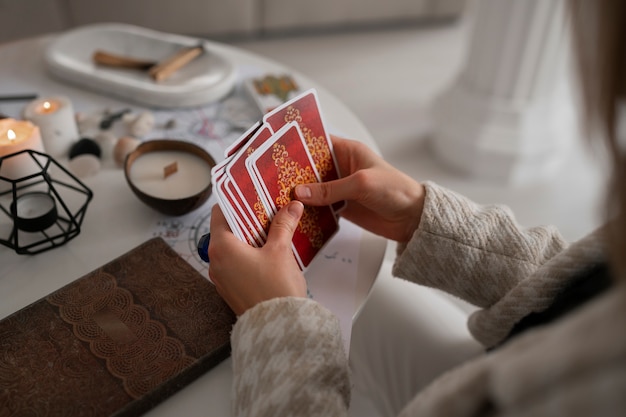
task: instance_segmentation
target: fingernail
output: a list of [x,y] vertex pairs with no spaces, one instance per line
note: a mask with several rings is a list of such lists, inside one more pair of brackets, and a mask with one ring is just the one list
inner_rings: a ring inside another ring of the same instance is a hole
[[295,190],[296,192],[296,196],[299,198],[310,198],[312,195],[311,189],[307,186],[303,185],[298,185]]
[[293,217],[298,219],[301,215],[304,209],[304,204],[296,200],[295,200],[291,202],[290,202],[287,208],[288,213]]

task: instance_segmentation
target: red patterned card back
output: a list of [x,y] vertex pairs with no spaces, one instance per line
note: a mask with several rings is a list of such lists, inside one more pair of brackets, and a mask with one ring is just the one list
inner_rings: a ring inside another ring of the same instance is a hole
[[147,411],[228,357],[230,353],[230,333],[236,317],[218,294],[211,283],[187,263],[159,237],[150,240],[107,264],[0,321],[0,415],[95,416],[130,416]]
[[334,180],[340,178],[332,149],[332,143],[324,125],[317,96],[315,90],[309,90],[268,114],[263,118],[272,128],[276,132],[285,125],[291,122],[297,122],[299,126],[322,182]]
[[[293,199],[293,190],[297,185],[306,183],[319,182],[319,177],[311,157],[308,152],[297,123],[290,123],[285,126],[253,154],[249,158],[249,164],[256,173],[256,179],[268,198],[267,212],[276,212]],[[302,268],[306,268],[321,249],[338,230],[338,224],[335,215],[329,206],[306,206],[292,240],[296,256]]]

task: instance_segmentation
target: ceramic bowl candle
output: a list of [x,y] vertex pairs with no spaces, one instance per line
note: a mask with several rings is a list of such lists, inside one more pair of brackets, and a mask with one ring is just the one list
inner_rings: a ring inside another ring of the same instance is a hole
[[126,180],[134,194],[147,205],[162,213],[173,216],[178,216],[188,213],[201,206],[209,197],[211,193],[211,170],[215,165],[214,159],[203,149],[191,143],[182,141],[162,139],[148,141],[141,144],[125,158],[124,171]]

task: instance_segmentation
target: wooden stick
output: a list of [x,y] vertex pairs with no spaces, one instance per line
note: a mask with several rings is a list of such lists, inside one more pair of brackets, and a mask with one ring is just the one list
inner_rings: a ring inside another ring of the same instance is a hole
[[178,171],[178,165],[176,161],[173,162],[164,167],[164,179],[165,179],[171,175],[172,175]]
[[98,64],[113,67],[129,68],[134,69],[147,70],[158,64],[154,61],[143,60],[130,57],[117,55],[112,53],[100,50],[98,50],[93,53],[92,60]]
[[152,78],[157,82],[163,81],[170,77],[174,72],[186,65],[201,54],[204,50],[202,46],[194,46],[196,47],[185,48],[177,52],[173,55],[164,60],[150,69],[149,72]]

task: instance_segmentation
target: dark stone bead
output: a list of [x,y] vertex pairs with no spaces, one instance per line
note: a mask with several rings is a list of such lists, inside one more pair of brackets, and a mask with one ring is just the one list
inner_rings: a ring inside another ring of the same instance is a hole
[[86,154],[90,154],[95,156],[99,158],[101,157],[101,149],[98,143],[91,139],[87,138],[83,138],[73,144],[70,150],[69,155],[70,160],[80,155]]

